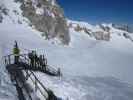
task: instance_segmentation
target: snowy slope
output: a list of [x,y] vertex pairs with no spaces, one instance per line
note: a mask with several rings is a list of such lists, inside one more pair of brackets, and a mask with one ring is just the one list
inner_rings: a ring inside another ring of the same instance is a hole
[[[49,77],[43,74],[38,74],[39,78],[41,75],[41,81],[54,91],[60,97],[67,98],[67,97],[71,100],[88,100],[89,98],[92,100],[113,100],[127,100],[132,100],[133,91],[132,90],[132,86],[129,85],[125,83],[120,82],[120,80],[115,79],[107,77],[105,76],[112,76],[121,79],[122,81],[126,81],[132,83],[132,79],[130,79],[130,71],[132,71],[132,67],[130,67],[132,64],[132,55],[131,57],[132,51],[131,52],[132,48],[133,47],[132,42],[124,38],[120,38],[115,35],[114,35],[112,40],[109,42],[97,41],[94,39],[89,37],[88,35],[75,32],[72,30],[70,30],[72,39],[70,46],[65,46],[54,44],[50,44],[52,43],[48,41],[44,41],[41,37],[37,35],[36,31],[22,25],[20,26],[16,26],[14,25],[9,27],[7,32],[7,28],[3,27],[4,25],[1,24],[2,29],[0,29],[0,40],[2,41],[2,45],[1,48],[5,50],[1,53],[4,55],[8,54],[11,52],[14,40],[18,40],[20,47],[23,51],[21,52],[28,52],[24,49],[36,49],[39,53],[45,52],[47,56],[50,65],[61,67],[63,72],[64,76],[61,80],[57,78],[55,78]],[[93,78],[97,76],[102,77],[100,78]],[[6,85],[9,86],[11,89],[10,85]],[[92,76],[90,77],[87,76]]]
[[17,95],[15,88],[12,84],[6,70],[3,62],[3,56],[2,58],[3,54],[3,48],[4,46],[1,42],[0,47],[0,100],[10,100],[8,99],[12,100],[16,100],[17,98],[16,94]]
[[[61,67],[63,74],[63,78],[56,78],[50,77],[44,74],[36,73],[38,77],[46,86],[54,91],[56,95],[65,99],[69,98],[69,100],[133,100],[133,78],[132,80],[131,75],[133,68],[132,69],[133,61],[132,63],[133,55],[133,42],[125,37],[119,35],[119,34],[123,35],[123,31],[117,29],[111,28],[111,37],[110,41],[105,41],[97,40],[93,37],[91,37],[83,32],[84,31],[78,32],[71,28],[70,29],[71,41],[69,46],[65,46],[61,44],[54,44],[52,40],[48,41],[43,39],[36,30],[28,26],[24,20],[23,24],[18,24],[17,21],[13,21],[10,19],[17,19],[15,18],[24,19],[21,15],[17,17],[10,12],[11,17],[7,16],[4,17],[3,23],[0,23],[0,57],[1,61],[0,70],[1,75],[0,78],[0,100],[13,100],[17,100],[17,95],[13,85],[11,83],[8,75],[3,64],[3,60],[2,56],[6,55],[11,53],[14,41],[17,40],[21,49],[21,53],[26,53],[28,49],[32,50],[33,49],[37,50],[38,53],[45,53],[48,60],[48,64],[57,67]],[[77,22],[80,26],[84,26],[83,25],[89,29],[94,32],[97,31],[104,31],[98,26],[91,25],[83,22]],[[11,2],[7,2],[8,0],[4,0],[4,4],[8,4],[5,6],[10,6],[11,9],[17,9],[21,14],[21,11],[18,4],[13,3],[12,0],[9,0]],[[107,25],[110,27],[112,26]],[[128,34],[131,35],[133,34]]]
[[133,42],[133,33],[128,31],[129,30],[124,30],[122,26],[122,30],[121,28],[115,28],[114,25],[116,25],[111,23],[109,24],[104,23],[97,25],[92,25],[86,22],[74,21],[68,20],[68,24],[69,28],[70,28],[76,31],[77,32],[78,32],[82,33],[87,34],[91,37],[96,38],[94,39],[99,40],[110,41],[112,34],[117,34],[117,35],[125,38],[128,39]]
[[60,78],[62,79],[49,77],[45,75],[39,73],[38,76],[42,81],[46,85],[51,89],[54,90],[55,94],[64,99],[65,100],[69,99],[70,100],[132,100],[133,96],[133,93],[132,86],[128,85],[125,83],[120,82],[120,80],[110,77],[89,77],[85,76],[65,77]]

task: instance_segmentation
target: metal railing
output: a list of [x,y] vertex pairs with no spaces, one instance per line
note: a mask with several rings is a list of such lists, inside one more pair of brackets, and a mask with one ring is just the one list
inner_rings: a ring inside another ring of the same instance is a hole
[[[59,76],[63,75],[62,74],[61,71],[60,73],[58,69],[60,68],[56,69],[53,67],[52,67],[46,63],[45,65],[41,65],[35,64],[37,65],[33,67],[37,68],[41,67],[40,66],[46,69],[43,69],[44,72],[49,73],[52,75]],[[30,60],[28,56],[28,54],[21,54],[16,56],[19,56],[19,62],[22,63],[28,64],[30,67]],[[6,67],[7,65],[14,64],[15,60],[14,62],[14,56],[16,55],[10,54],[11,55],[4,56],[5,62]],[[47,61],[47,60],[46,59],[46,61]]]
[[[48,90],[43,84],[37,77],[32,70],[27,70],[23,69],[15,68],[15,70],[11,69],[13,72],[14,70],[16,74],[16,69],[21,72],[22,71],[25,78],[25,81],[23,81],[19,75],[17,76],[19,80],[21,80],[22,83],[25,84],[26,80],[30,79],[35,88],[35,91],[39,91],[40,94],[42,94],[40,95],[44,97],[44,99],[47,99],[49,94],[48,93],[49,88]],[[14,55],[13,54],[9,54],[11,55],[4,56],[5,60],[5,65],[9,67],[12,67],[14,63]],[[22,62],[28,65],[30,64],[30,59],[29,59],[27,54],[21,54],[16,56],[19,56],[19,62]],[[48,72],[49,71],[50,71],[54,73],[56,73],[56,70],[53,68],[47,65]],[[26,91],[29,96],[30,100],[32,100],[30,93],[27,92],[29,91],[25,88]],[[17,83],[19,87],[18,81],[16,81],[16,85]],[[18,71],[17,73],[19,73]],[[19,64],[18,65],[19,67]],[[45,93],[47,94],[44,94]]]

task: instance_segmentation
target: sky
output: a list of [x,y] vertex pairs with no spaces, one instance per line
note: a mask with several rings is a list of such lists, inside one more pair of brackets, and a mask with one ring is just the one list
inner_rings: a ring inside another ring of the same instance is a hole
[[102,23],[104,22],[111,23],[109,22],[116,23],[133,24],[133,0],[57,0],[58,2],[64,10],[65,14],[69,19],[85,21],[92,23]]

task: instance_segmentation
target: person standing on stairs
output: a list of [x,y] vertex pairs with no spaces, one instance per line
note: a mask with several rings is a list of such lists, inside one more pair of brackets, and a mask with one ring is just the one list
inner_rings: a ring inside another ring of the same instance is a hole
[[34,52],[34,67],[37,68],[39,67],[39,63],[37,62],[39,62],[37,53],[36,52],[35,50]]
[[28,55],[30,62],[30,66],[33,67],[34,65],[34,51],[30,51],[32,52],[28,53]]
[[36,51],[32,50],[32,52],[28,53],[28,56],[30,60],[30,66],[34,69],[36,69],[38,66],[38,57]]
[[41,54],[39,57],[39,64],[41,69],[43,69],[43,56]]
[[14,59],[14,63],[17,64],[19,61],[20,50],[18,46],[17,41],[15,41],[15,44],[13,50]]
[[43,59],[43,66],[45,69],[46,71],[47,64],[47,60],[43,54],[42,61]]

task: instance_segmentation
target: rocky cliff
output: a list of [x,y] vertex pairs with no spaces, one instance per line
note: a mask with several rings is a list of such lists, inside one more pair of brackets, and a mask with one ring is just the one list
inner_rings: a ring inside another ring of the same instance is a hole
[[[52,39],[56,38],[60,40],[63,44],[69,44],[70,38],[69,34],[69,30],[67,26],[66,18],[65,18],[63,10],[56,1],[57,0],[10,0],[10,2],[7,1],[9,0],[3,0],[0,4],[0,22],[2,22],[3,18],[4,15],[8,15],[8,11],[10,14],[10,12],[14,13],[14,16],[17,16],[13,18],[10,19],[12,20],[16,20],[18,15],[19,16],[21,15],[21,17],[26,19],[28,20],[28,24],[32,27],[34,27],[37,31],[41,32],[41,35],[47,39]],[[17,7],[19,4],[19,11],[18,9],[14,9],[13,5],[11,4],[15,3]],[[20,18],[18,18],[18,21],[16,21],[20,24],[23,24],[24,20],[20,20]],[[9,3],[9,6],[4,7],[4,4],[8,5]],[[12,18],[13,14],[9,15],[10,18],[11,16]],[[1,3],[3,2],[3,4]],[[13,9],[10,9],[11,8]]]

